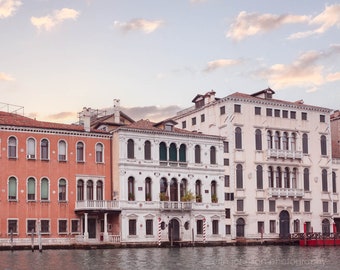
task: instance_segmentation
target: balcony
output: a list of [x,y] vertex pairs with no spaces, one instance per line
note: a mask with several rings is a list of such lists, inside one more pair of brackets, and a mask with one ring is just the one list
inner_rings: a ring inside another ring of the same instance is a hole
[[163,211],[191,211],[192,209],[192,204],[191,202],[187,202],[169,201],[160,201],[160,210]]
[[293,159],[302,159],[302,155],[303,156],[301,151],[296,151],[277,149],[268,149],[267,154],[268,158],[276,158]]
[[171,161],[169,161],[161,160],[160,163],[159,161],[160,166],[165,167],[186,167],[188,166],[188,162]]
[[75,211],[86,210],[120,210],[120,201],[115,201],[95,200],[86,200],[84,201],[76,201],[75,210]]
[[303,197],[304,195],[304,191],[303,189],[289,188],[269,188],[268,191],[268,196],[277,197]]

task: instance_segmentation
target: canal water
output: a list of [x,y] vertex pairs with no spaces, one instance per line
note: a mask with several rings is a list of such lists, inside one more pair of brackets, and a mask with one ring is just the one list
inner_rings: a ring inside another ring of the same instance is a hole
[[178,270],[187,269],[283,269],[310,269],[314,270],[321,269],[340,269],[340,247],[309,247],[287,246],[228,246],[224,247],[199,247],[177,248],[132,248],[110,249],[82,250],[43,250],[42,252],[26,250],[24,251],[0,251],[0,270],[42,269],[55,270],[70,270],[97,269],[101,270],[130,269],[136,270],[145,269],[174,269]]

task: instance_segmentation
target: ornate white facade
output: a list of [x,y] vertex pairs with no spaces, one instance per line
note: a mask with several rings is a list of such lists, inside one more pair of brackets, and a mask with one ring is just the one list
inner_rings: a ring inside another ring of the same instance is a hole
[[173,119],[178,123],[178,127],[193,131],[226,137],[228,153],[224,153],[224,159],[226,180],[224,186],[226,215],[225,219],[226,225],[225,233],[227,239],[244,238],[272,238],[287,237],[290,233],[303,232],[305,225],[308,231],[321,232],[332,232],[334,221],[340,229],[340,218],[338,209],[339,199],[337,180],[336,174],[338,170],[332,161],[330,123],[330,109],[306,105],[302,101],[290,102],[273,99],[274,90],[267,89],[251,95],[236,93],[223,98],[216,98],[214,90],[203,95],[197,95],[194,99],[195,106],[179,112]]
[[223,241],[225,237],[224,229],[225,225],[224,188],[223,147],[223,140],[220,136],[205,135],[193,132],[183,131],[174,128],[175,123],[171,121],[155,124],[145,120],[141,120],[126,126],[123,126],[113,131],[112,151],[113,155],[113,189],[114,199],[120,201],[121,215],[121,243],[132,243],[157,243],[177,241],[196,241],[200,242],[209,241]]

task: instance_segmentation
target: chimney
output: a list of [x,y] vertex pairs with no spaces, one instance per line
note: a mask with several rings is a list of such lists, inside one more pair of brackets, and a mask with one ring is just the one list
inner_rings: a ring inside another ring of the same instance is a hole
[[115,123],[119,124],[120,122],[120,100],[118,99],[114,99],[114,123]]
[[90,108],[83,107],[82,115],[84,128],[85,131],[88,132],[90,131],[91,117],[91,115]]

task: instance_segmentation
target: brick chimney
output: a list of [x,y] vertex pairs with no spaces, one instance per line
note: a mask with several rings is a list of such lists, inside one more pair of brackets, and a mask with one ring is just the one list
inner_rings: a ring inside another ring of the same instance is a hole
[[114,107],[113,105],[114,113],[114,123],[115,123],[119,124],[120,122],[120,100],[118,99],[114,99]]

